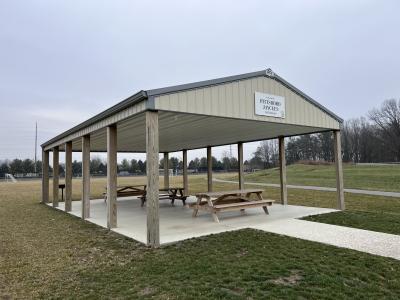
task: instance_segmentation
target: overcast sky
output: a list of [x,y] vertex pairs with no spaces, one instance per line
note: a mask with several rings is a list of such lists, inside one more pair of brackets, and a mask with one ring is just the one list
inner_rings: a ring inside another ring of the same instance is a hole
[[[98,1],[29,1],[1,0],[0,5],[0,159],[33,157],[35,120],[39,127],[39,144],[111,106],[141,89],[155,88],[272,68],[275,72],[337,114],[345,119],[361,116],[387,98],[400,97],[400,1],[232,1]],[[256,145],[247,143],[244,156],[249,157]],[[192,151],[188,156],[205,155],[205,151]],[[215,150],[217,157],[229,147]]]

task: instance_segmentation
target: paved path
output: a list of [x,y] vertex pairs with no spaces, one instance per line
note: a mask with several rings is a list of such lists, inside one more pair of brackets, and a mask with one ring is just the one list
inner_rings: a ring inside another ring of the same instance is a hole
[[400,235],[395,235],[347,227],[294,219],[286,219],[263,224],[250,226],[252,228],[274,233],[322,243],[350,249],[400,260]]
[[[361,194],[381,196],[392,197],[399,197],[400,199],[400,192],[393,192],[377,191],[369,190],[353,189],[349,189],[345,188],[344,191],[348,193]],[[291,185],[287,185],[288,188],[297,189],[312,190],[325,191],[329,191],[336,192],[336,188],[327,187],[311,186]],[[280,187],[280,184],[266,183],[245,182],[245,184],[272,187]],[[214,178],[213,181],[227,183],[238,183],[237,181],[218,179]]]

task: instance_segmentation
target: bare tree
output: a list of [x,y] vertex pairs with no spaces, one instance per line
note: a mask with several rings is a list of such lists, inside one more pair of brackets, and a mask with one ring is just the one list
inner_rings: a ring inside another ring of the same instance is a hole
[[274,167],[277,165],[278,161],[278,157],[279,155],[277,141],[275,140],[267,140],[260,142],[260,144],[254,153],[253,153],[255,160],[262,163],[264,168]]
[[373,121],[379,132],[379,137],[385,145],[394,155],[394,159],[399,162],[400,158],[400,100],[391,99],[383,102],[380,108],[371,110],[369,113],[369,117],[371,121]]

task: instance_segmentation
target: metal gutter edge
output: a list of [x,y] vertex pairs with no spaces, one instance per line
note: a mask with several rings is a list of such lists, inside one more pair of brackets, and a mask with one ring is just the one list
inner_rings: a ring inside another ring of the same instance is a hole
[[147,90],[148,96],[156,96],[158,95],[172,93],[180,91],[188,90],[205,87],[221,84],[252,78],[254,77],[265,76],[266,72],[265,70],[260,71],[231,76],[225,77],[209,80],[202,81],[179,85],[162,88]]
[[100,113],[81,123],[64,132],[49,140],[42,144],[41,145],[42,148],[57,141],[58,140],[63,138],[75,132],[93,124],[122,110],[132,105],[147,99],[147,92],[142,90],[131,96],[111,107]]

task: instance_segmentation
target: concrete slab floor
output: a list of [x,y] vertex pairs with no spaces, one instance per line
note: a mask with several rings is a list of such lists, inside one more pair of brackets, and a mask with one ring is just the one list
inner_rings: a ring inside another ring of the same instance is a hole
[[[337,210],[331,209],[289,205],[283,206],[279,204],[275,204],[269,207],[270,214],[267,216],[261,208],[246,209],[244,216],[239,212],[224,212],[219,214],[220,223],[215,223],[212,218],[211,214],[201,211],[196,218],[192,218],[192,209],[184,206],[177,200],[174,207],[167,200],[160,200],[160,244],[167,244],[191,238],[246,228],[262,228],[266,225],[278,221],[291,220],[305,216],[332,212]],[[111,230],[134,239],[142,243],[146,243],[146,208],[140,206],[140,200],[134,197],[118,198],[118,208],[117,217],[118,227]],[[103,199],[90,200],[90,217],[86,220],[105,228],[107,225],[107,217],[106,204]],[[81,201],[73,201],[71,214],[76,216],[81,217]],[[64,211],[64,203],[60,201],[58,209]],[[187,200],[187,203],[194,202],[196,198],[192,197]]]

